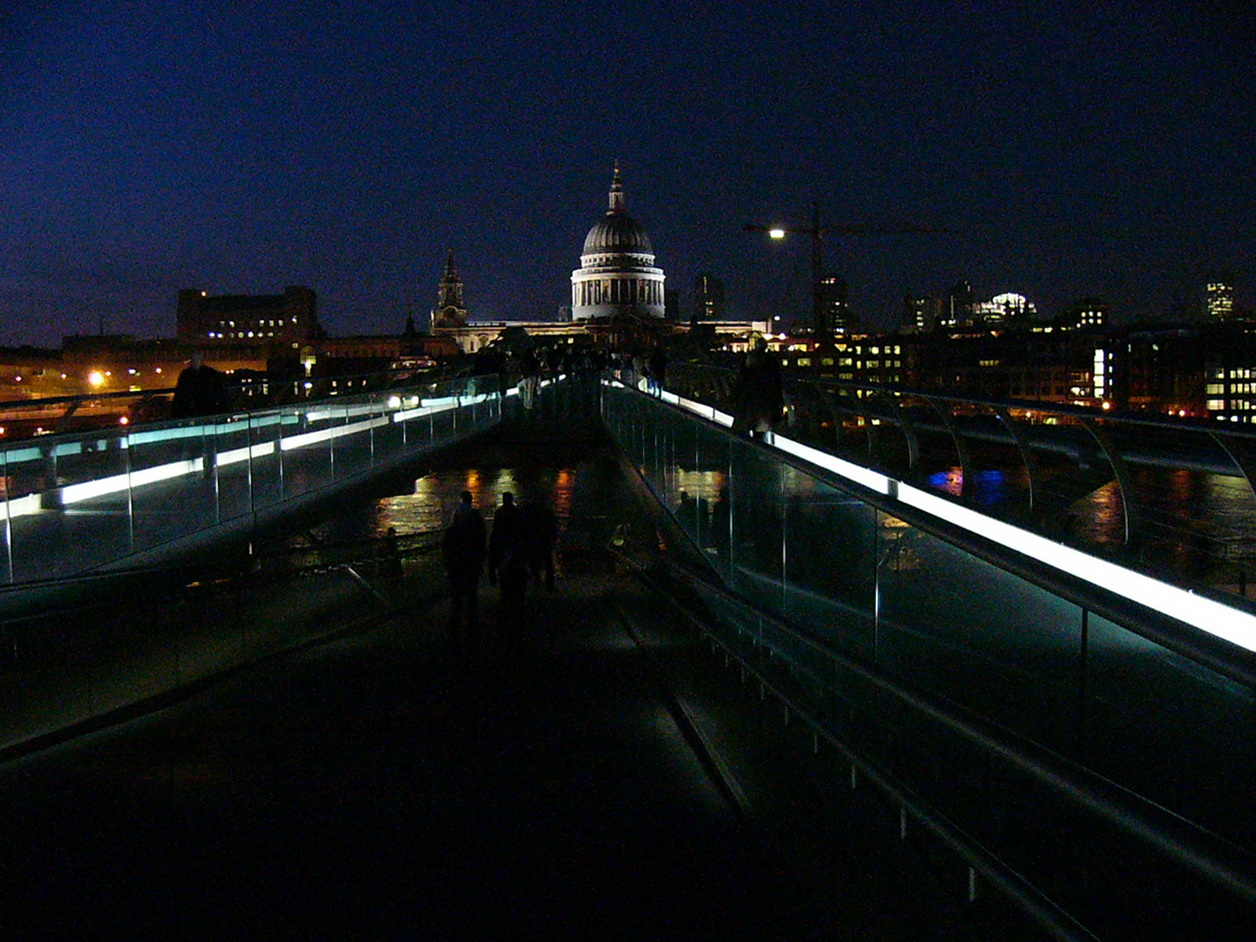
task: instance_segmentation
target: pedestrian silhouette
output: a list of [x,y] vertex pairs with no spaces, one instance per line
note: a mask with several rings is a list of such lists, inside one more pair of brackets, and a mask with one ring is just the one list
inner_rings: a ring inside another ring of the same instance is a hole
[[661,395],[665,383],[668,358],[662,342],[655,344],[649,356],[647,364],[648,376],[648,387],[650,392],[655,395]]
[[387,583],[396,584],[402,580],[404,573],[400,555],[397,531],[394,526],[390,526],[382,542],[380,553],[380,577]]
[[523,612],[529,568],[528,548],[522,513],[511,492],[503,492],[501,505],[495,512],[489,546],[489,572],[490,584],[497,583],[500,594],[500,630],[505,640],[511,642],[519,641],[523,626]]
[[543,583],[551,592],[555,587],[554,556],[558,533],[557,518],[550,506],[543,500],[528,499],[521,504],[523,519],[523,537],[529,545],[529,568],[532,576],[539,584]]
[[769,351],[766,339],[760,336],[755,339],[752,349],[748,351],[735,382],[733,431],[753,436],[772,430],[781,416],[783,405],[783,389],[779,365],[774,355]]
[[194,351],[190,363],[179,375],[172,401],[171,414],[173,418],[197,417],[222,414],[228,410],[229,402],[223,375],[217,370],[205,364],[201,351]]
[[450,583],[451,599],[450,624],[450,642],[456,646],[464,641],[469,644],[476,640],[478,617],[478,587],[486,552],[486,528],[479,510],[474,507],[472,493],[463,490],[460,504],[442,538],[442,559]]

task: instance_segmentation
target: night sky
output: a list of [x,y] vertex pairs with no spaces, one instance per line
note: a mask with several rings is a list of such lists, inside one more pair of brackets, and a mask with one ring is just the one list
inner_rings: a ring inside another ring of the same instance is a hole
[[172,337],[178,288],[224,293],[276,293],[291,283],[315,288],[322,321],[332,335],[400,332],[407,313],[431,310],[447,249],[456,253],[473,319],[552,319],[568,298],[584,235],[604,212],[613,162],[620,160],[630,212],[645,225],[669,282],[687,305],[700,270],[724,278],[732,317],[808,311],[809,253],[804,239],[776,243],[742,230],[745,222],[806,224],[818,199],[823,223],[948,226],[948,234],[839,237],[826,243],[826,266],[847,277],[854,307],[873,327],[897,324],[905,291],[939,294],[964,277],[982,298],[1017,290],[1050,314],[1085,294],[1106,297],[1118,322],[1192,300],[1211,272],[1230,272],[1246,305],[1256,301],[1255,36],[1248,18],[1157,3],[775,3],[545,3],[125,2],[33,2],[0,18],[0,345],[58,345],[63,335],[100,331]]

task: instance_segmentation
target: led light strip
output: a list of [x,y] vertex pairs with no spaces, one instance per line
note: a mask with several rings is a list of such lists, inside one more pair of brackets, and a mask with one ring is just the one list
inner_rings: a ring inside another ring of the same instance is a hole
[[199,473],[203,468],[203,459],[199,458],[160,465],[126,474],[122,474],[66,486],[60,491],[60,504],[68,505],[101,496],[127,490],[128,486],[137,487],[167,480],[187,474]]
[[285,452],[305,447],[309,445],[357,434],[370,429],[390,424],[391,418],[377,418],[368,421],[345,425],[341,425],[287,437],[281,440],[281,450]]
[[[205,466],[203,457],[167,463],[131,472],[65,486],[58,495],[58,506],[62,507],[134,488],[203,472]],[[423,407],[348,425],[339,426],[282,438],[277,447],[286,452],[397,422],[405,422],[408,418],[446,411],[492,397],[484,395],[436,400]],[[224,451],[217,455],[217,466],[223,467],[275,453],[277,442],[272,441]],[[7,501],[8,519],[32,515],[44,510],[42,494],[32,494]],[[202,436],[202,427],[185,427],[141,434],[146,443]],[[249,427],[248,423],[238,422],[214,427],[220,430],[242,430]],[[284,418],[274,417],[268,421],[252,423],[254,427],[282,422]],[[22,449],[32,457],[44,457],[38,449]],[[330,413],[312,413],[307,418],[328,417]]]
[[[762,438],[763,443],[828,471],[1030,557],[1043,564],[1252,651],[1256,651],[1256,617],[1186,589],[1173,586],[1025,530],[994,519],[940,497],[770,431]],[[709,420],[716,414],[712,407],[665,394],[665,400]],[[712,420],[731,426],[722,416]]]

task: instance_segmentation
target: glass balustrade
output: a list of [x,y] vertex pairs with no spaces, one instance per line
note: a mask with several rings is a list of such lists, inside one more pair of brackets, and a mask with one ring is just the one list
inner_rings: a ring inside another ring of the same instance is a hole
[[[830,733],[929,801],[941,813],[1036,878],[1034,853],[1072,854],[1117,854],[1121,836],[1032,773],[869,680],[873,676],[952,707],[1010,740],[1125,788],[1140,802],[1165,809],[1243,846],[1256,846],[1256,820],[1249,797],[1256,787],[1256,697],[1249,671],[1251,651],[1164,616],[1140,590],[1110,599],[1103,589],[1007,546],[990,552],[991,537],[918,510],[966,506],[958,496],[932,497],[885,473],[899,466],[869,459],[868,447],[820,449],[816,455],[863,459],[847,478],[801,459],[790,426],[767,444],[732,434],[701,409],[646,396],[607,380],[602,391],[606,426],[722,584],[721,592],[704,595],[724,647],[771,679]],[[727,591],[764,617],[726,601]],[[1241,606],[1222,615],[1251,619]],[[1184,592],[1189,604],[1204,605],[1204,599]]]
[[489,385],[482,378],[460,379],[306,402],[233,415],[105,427],[64,434],[42,435],[0,446],[4,488],[2,504],[5,542],[0,581],[12,585],[64,577],[111,565],[229,527],[247,527],[262,514],[277,513],[428,449],[489,427],[502,417],[504,396],[495,376]]
[[[946,391],[914,391],[786,374],[781,431],[792,439],[964,504],[986,514],[1163,579],[1245,598],[1256,573],[1256,434],[1230,423],[1164,419],[1136,412],[1118,413],[1048,402],[981,400]],[[734,409],[734,372],[713,365],[677,362],[668,370],[669,390],[683,397],[729,413]]]

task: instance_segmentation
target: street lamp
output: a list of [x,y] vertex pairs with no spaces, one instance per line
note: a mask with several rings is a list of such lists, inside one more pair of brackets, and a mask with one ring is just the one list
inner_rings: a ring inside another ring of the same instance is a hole
[[812,225],[808,227],[765,226],[747,223],[744,228],[746,232],[767,232],[770,238],[783,241],[787,234],[807,235],[811,241],[812,328],[814,336],[819,337],[825,333],[824,313],[822,308],[820,288],[820,271],[822,263],[822,239],[829,228],[820,226],[818,215],[818,203],[813,203]]
[[946,228],[917,226],[881,227],[861,224],[821,225],[819,219],[818,202],[814,202],[811,225],[803,227],[769,226],[749,223],[744,226],[744,232],[766,232],[773,240],[782,240],[789,234],[805,235],[810,239],[811,251],[812,323],[813,336],[817,339],[832,336],[832,325],[828,324],[821,296],[821,273],[823,257],[823,240],[826,235],[833,234],[862,235],[916,233],[946,233]]

